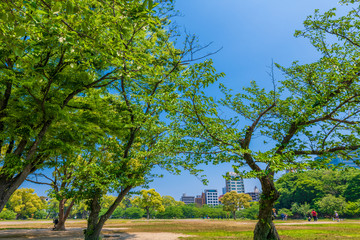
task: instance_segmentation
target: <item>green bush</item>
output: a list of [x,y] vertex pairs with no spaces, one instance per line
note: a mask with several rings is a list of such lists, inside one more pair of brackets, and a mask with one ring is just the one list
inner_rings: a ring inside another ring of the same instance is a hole
[[259,210],[259,203],[257,202],[252,202],[250,207],[249,208],[241,209],[238,214],[237,216],[240,218],[243,218],[250,219],[254,220],[258,218]]
[[0,212],[0,219],[11,220],[12,220],[16,219],[17,213],[16,213],[13,211],[6,209],[7,210],[2,210],[4,211]]
[[33,218],[38,219],[45,219],[47,216],[48,215],[46,211],[44,210],[39,210],[35,212]]
[[125,217],[123,218],[134,219],[138,219],[142,217],[143,216],[145,212],[143,210],[136,207],[131,207],[126,209],[123,216]]

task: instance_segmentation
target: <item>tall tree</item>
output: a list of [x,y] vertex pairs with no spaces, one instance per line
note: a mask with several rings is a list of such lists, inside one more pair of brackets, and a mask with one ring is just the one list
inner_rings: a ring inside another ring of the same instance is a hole
[[[57,200],[58,206],[58,210],[56,211],[58,214],[58,223],[55,225],[54,230],[59,231],[65,231],[65,223],[70,214],[71,210],[75,203],[75,196],[70,196],[68,189],[72,187],[72,183],[75,181],[74,172],[74,165],[80,161],[80,156],[68,155],[63,154],[61,158],[55,157],[48,161],[48,166],[52,166],[52,175],[43,173],[36,173],[29,177],[27,181],[37,184],[47,185],[51,187],[49,197]],[[49,171],[50,169],[46,170]]]
[[[316,11],[314,16],[304,21],[305,31],[298,31],[295,35],[308,37],[317,50],[324,55],[314,63],[301,65],[296,62],[289,68],[278,66],[284,73],[285,79],[277,82],[273,80],[273,90],[262,89],[254,82],[242,92],[234,94],[222,84],[220,88],[225,97],[219,101],[205,94],[205,88],[220,76],[209,69],[204,62],[190,68],[184,76],[184,82],[180,91],[183,99],[174,111],[174,121],[178,120],[179,135],[189,140],[184,145],[184,149],[188,149],[191,158],[217,163],[234,161],[234,171],[244,177],[257,177],[262,185],[262,193],[260,201],[259,220],[254,231],[254,240],[280,239],[272,220],[272,208],[279,195],[274,183],[274,173],[286,169],[318,168],[324,165],[332,154],[343,154],[359,148],[359,111],[360,90],[359,79],[360,65],[358,61],[359,47],[358,41],[360,33],[357,26],[359,6],[358,1],[343,1],[343,3],[355,2],[354,7],[345,17],[335,18],[335,10],[331,10],[321,15]],[[337,42],[326,42],[326,36],[335,37]],[[245,164],[252,170],[243,172],[240,168]],[[224,107],[228,116],[233,113],[227,118],[222,114]],[[262,148],[257,147],[263,139]],[[313,160],[313,156],[324,156]]]
[[133,201],[134,204],[139,207],[145,210],[147,215],[147,220],[151,219],[150,218],[150,210],[157,210],[161,212],[166,210],[165,209],[162,203],[162,198],[160,194],[155,191],[155,189],[150,189],[148,190],[141,190],[140,192],[140,196],[136,197]]
[[[71,116],[78,114],[77,109],[88,108],[84,102],[90,98],[94,101],[102,97],[109,85],[120,80],[130,81],[129,74],[140,69],[152,60],[147,53],[147,44],[162,36],[151,34],[151,29],[160,22],[150,13],[153,6],[153,0],[137,1],[100,1],[92,0],[70,1],[41,0],[17,1],[1,1],[0,6],[0,71],[1,75],[0,100],[0,146],[6,149],[1,157],[0,182],[0,211],[11,195],[30,174],[40,167],[50,154],[46,149],[46,144],[58,135],[54,127],[57,122],[69,123]],[[135,69],[123,69],[124,63],[137,65]],[[135,43],[140,38],[147,40]]]
[[39,198],[35,192],[34,194],[34,189],[22,188],[16,191],[12,196],[9,201],[8,205],[10,209],[17,213],[17,219],[20,218],[27,218],[32,217],[35,212],[39,210],[45,209],[45,203]]

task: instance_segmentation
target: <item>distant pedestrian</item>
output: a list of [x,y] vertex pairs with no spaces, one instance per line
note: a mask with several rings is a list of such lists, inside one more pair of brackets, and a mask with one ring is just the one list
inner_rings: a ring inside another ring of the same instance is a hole
[[285,220],[285,214],[283,213],[281,213],[281,219],[284,220]]
[[59,221],[57,218],[53,220],[54,226],[53,230],[55,230],[56,229],[56,225],[60,222]]
[[285,216],[284,220],[287,220],[288,216],[286,213]]
[[334,213],[335,218],[337,221],[338,223],[340,221],[338,212],[335,211],[335,215]]
[[276,213],[276,209],[274,208],[272,209],[273,213],[273,220],[276,219],[277,214]]
[[313,209],[311,213],[314,219],[314,221],[317,221],[317,212]]
[[308,219],[309,223],[311,220],[311,216],[309,216]]

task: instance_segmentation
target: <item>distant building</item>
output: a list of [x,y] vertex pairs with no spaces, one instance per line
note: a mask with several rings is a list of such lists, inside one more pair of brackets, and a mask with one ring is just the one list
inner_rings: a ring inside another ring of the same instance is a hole
[[206,204],[209,205],[215,206],[219,205],[218,196],[218,191],[214,189],[207,189],[209,190],[205,190],[205,196]]
[[202,193],[202,195],[197,195],[195,199],[195,204],[199,207],[204,206],[202,205],[206,204],[206,200],[205,193]]
[[259,190],[255,185],[254,192],[251,192],[245,193],[251,196],[253,202],[254,201],[259,201],[260,199],[260,192]]
[[225,194],[220,195],[218,198],[219,204],[222,204],[221,199],[224,195]]
[[223,187],[222,189],[222,193],[223,195],[226,194],[226,187]]
[[186,196],[186,195],[184,192],[180,200],[180,201],[184,202],[186,204],[191,204],[195,203],[195,197],[193,196]]
[[[238,193],[244,193],[244,182],[242,178],[237,179],[239,180],[235,180],[229,179],[230,180],[225,180],[225,184],[226,192],[222,194],[224,194],[228,192],[235,191]],[[228,172],[228,175],[234,178],[237,177],[239,177],[239,175],[233,172]]]

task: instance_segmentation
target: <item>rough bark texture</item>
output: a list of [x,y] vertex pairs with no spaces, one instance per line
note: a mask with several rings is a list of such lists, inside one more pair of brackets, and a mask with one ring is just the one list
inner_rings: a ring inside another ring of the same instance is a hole
[[19,174],[14,178],[8,177],[4,174],[0,175],[0,212],[1,212],[12,195],[25,180],[29,174],[33,172],[31,164],[28,164],[20,174]]
[[70,213],[75,201],[73,200],[66,210],[65,212],[65,207],[66,199],[64,199],[59,202],[59,221],[56,225],[54,229],[56,231],[64,231],[66,230],[65,223]]
[[264,177],[260,179],[262,187],[263,193],[262,191],[262,196],[259,203],[259,220],[255,228],[254,233],[254,240],[279,240],[280,238],[273,222],[272,217],[272,209],[275,202],[278,198],[279,194],[275,188],[272,178],[268,177]]
[[123,199],[127,193],[131,190],[132,186],[128,186],[120,192],[120,193],[113,204],[110,207],[106,213],[99,218],[99,214],[101,209],[100,201],[101,197],[101,194],[95,195],[91,201],[90,208],[90,215],[89,215],[87,228],[84,232],[84,239],[87,240],[99,240],[100,238],[101,231],[105,223],[110,217],[115,210],[116,208]]
[[101,210],[100,199],[101,196],[97,195],[92,199],[90,206],[90,214],[88,220],[87,228],[85,231],[85,240],[99,240],[102,227],[103,226],[100,227],[98,223],[100,210]]
[[[27,152],[25,160],[29,163],[16,175],[9,175],[5,172],[0,171],[0,212],[2,211],[11,196],[26,179],[28,175],[32,173],[37,169],[37,165],[44,159],[40,160],[35,156],[38,145],[40,144],[47,130],[51,123],[51,120],[45,122],[36,139],[32,144],[30,148]],[[26,146],[27,140],[21,140],[17,148],[14,152],[14,155],[20,158]],[[6,171],[6,162],[5,162],[2,170],[5,169]]]

